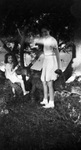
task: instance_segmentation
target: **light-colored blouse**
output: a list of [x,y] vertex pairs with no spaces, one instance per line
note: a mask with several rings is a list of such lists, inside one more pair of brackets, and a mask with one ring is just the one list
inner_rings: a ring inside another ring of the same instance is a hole
[[53,55],[54,54],[54,50],[58,49],[58,45],[56,39],[51,36],[46,36],[48,37],[37,39],[35,39],[35,43],[43,44],[44,48],[43,47],[44,53],[44,55]]

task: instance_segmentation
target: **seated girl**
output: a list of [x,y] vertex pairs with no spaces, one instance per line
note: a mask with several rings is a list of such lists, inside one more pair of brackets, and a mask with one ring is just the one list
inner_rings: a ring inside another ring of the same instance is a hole
[[16,72],[17,68],[18,70],[18,64],[15,68],[14,60],[14,56],[10,53],[7,53],[5,56],[5,75],[7,79],[8,79],[13,83],[20,83],[23,93],[23,95],[25,95],[29,93],[30,92],[25,90],[25,86],[23,81],[22,78],[19,78]]

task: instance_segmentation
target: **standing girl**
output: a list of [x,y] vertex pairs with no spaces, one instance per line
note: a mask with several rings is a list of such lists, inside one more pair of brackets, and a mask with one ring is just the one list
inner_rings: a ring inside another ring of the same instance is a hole
[[23,80],[19,78],[17,74],[16,75],[16,71],[18,67],[18,64],[15,68],[14,63],[14,57],[11,53],[7,53],[5,56],[5,74],[6,78],[10,80],[12,83],[17,83],[15,82],[20,83],[23,93],[23,95],[25,95],[29,93],[29,91],[26,91],[25,88]]
[[[44,60],[42,70],[41,79],[43,83],[44,95],[43,101],[40,103],[46,105],[42,107],[46,108],[54,108],[54,96],[53,81],[57,79],[57,73],[56,75],[55,70],[60,69],[60,60],[59,56],[58,45],[56,39],[51,36],[49,31],[46,29],[42,29],[42,37],[34,40],[34,43],[41,44],[43,45],[44,56]],[[49,95],[49,102],[48,99],[48,93]]]

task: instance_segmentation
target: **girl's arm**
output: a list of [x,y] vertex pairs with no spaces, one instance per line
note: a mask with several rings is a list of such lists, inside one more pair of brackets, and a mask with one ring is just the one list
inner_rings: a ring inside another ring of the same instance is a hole
[[19,65],[18,65],[12,70],[12,74],[18,69]]
[[60,69],[60,57],[58,47],[57,45],[54,49],[56,56],[58,65],[58,69]]
[[31,48],[34,48],[39,44],[43,45],[44,43],[42,38],[34,38],[31,42],[30,44]]
[[44,44],[43,39],[44,38],[35,38],[34,40],[34,44]]

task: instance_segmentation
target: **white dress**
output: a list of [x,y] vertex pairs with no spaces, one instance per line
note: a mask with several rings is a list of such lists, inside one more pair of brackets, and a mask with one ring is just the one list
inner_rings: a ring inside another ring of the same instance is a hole
[[16,73],[17,72],[13,72],[12,74],[12,64],[7,63],[6,65],[5,63],[5,75],[7,79],[8,79],[13,83],[18,82],[19,79]]
[[58,69],[58,65],[56,57],[54,50],[55,49],[59,48],[58,47],[57,42],[53,37],[50,36],[48,37],[44,39],[43,38],[44,50],[44,60],[42,70],[41,79],[44,83],[44,81],[56,80],[57,78],[57,74],[55,72],[56,69]]

